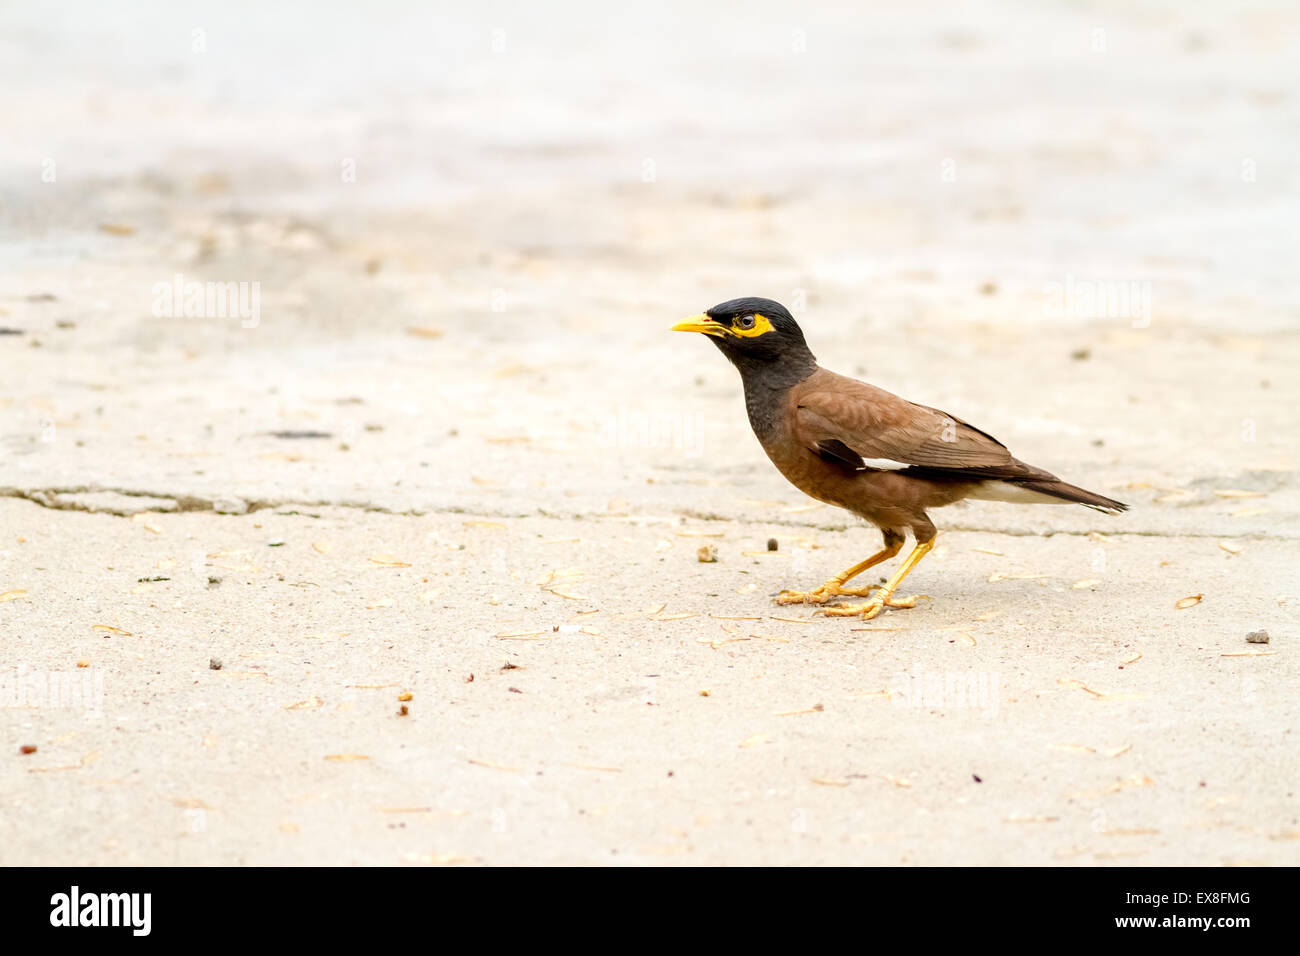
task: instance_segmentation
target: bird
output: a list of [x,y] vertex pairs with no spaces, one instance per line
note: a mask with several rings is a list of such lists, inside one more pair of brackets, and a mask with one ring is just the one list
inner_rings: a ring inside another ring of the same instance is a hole
[[[672,330],[705,334],[740,373],[749,423],[768,457],[785,478],[811,498],[847,510],[876,526],[883,535],[883,549],[809,591],[781,590],[776,603],[821,605],[822,614],[873,619],[886,608],[914,608],[917,598],[896,596],[902,582],[933,547],[938,530],[926,512],[967,498],[1020,503],[1078,503],[1110,515],[1127,511],[1128,505],[1065,482],[1052,473],[1018,460],[992,435],[945,411],[905,400],[881,388],[820,367],[800,327],[786,307],[768,298],[746,297],[724,302],[673,326]],[[884,585],[847,586],[852,579],[899,554],[910,530],[915,546]],[[869,598],[863,604],[830,603],[841,597]]]

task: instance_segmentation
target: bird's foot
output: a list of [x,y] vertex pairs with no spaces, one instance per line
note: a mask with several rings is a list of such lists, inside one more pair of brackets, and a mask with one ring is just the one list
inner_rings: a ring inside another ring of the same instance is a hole
[[891,595],[882,595],[859,605],[841,604],[820,609],[817,613],[823,614],[827,616],[860,616],[863,621],[868,621],[878,616],[885,607],[896,608],[914,608],[918,600],[922,598],[930,599],[928,595],[920,595],[903,598],[897,598]]
[[801,604],[825,604],[837,597],[847,596],[854,597],[869,597],[872,590],[879,589],[883,585],[873,584],[858,588],[847,588],[832,580],[812,591],[806,592],[783,590],[775,597],[775,602],[780,605]]

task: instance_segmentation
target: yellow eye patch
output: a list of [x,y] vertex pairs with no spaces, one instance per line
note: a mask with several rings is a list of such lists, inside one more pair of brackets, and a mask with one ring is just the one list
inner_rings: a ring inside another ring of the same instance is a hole
[[755,323],[754,327],[749,329],[744,329],[734,324],[726,330],[731,334],[743,337],[757,337],[773,330],[773,326],[768,318],[755,312],[753,316]]

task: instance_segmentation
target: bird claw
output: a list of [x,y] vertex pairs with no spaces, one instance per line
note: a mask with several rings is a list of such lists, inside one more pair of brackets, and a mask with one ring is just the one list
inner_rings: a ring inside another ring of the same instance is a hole
[[775,602],[780,605],[801,604],[815,604],[822,605],[826,604],[834,598],[843,596],[862,597],[869,597],[872,590],[879,588],[883,585],[874,584],[859,588],[846,588],[834,583],[827,583],[810,592],[800,592],[788,590],[783,590],[775,597]]
[[859,588],[842,588],[837,591],[837,595],[843,596],[864,597],[869,597],[873,590],[878,590],[884,586],[880,584],[872,584]]
[[816,613],[828,616],[848,617],[861,616],[862,620],[869,620],[878,615],[884,606],[882,602],[877,598],[862,604],[853,605],[845,603],[819,609]]
[[895,598],[891,596],[875,598],[862,604],[855,605],[843,603],[819,609],[816,613],[828,616],[842,616],[847,617],[860,616],[863,621],[871,620],[879,615],[885,607],[909,609],[915,607],[918,600],[922,598],[929,599],[929,595],[918,595],[904,598]]

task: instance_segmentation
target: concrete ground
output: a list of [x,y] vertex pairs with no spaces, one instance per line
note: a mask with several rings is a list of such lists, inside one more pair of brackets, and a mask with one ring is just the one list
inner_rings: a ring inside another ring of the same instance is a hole
[[[506,4],[463,15],[331,8],[305,27],[268,7],[159,7],[133,26],[86,4],[60,17],[0,12],[0,109],[16,130],[0,144],[0,729],[0,864],[1286,864],[1298,861],[1296,665],[1300,308],[1288,238],[1300,206],[1287,174],[1300,133],[1286,52],[1300,15],[1262,6],[1209,17],[1170,4],[943,7],[849,13],[691,3],[671,22],[574,6],[569,20]],[[972,421],[1024,459],[1133,506],[1127,515],[973,502],[934,513],[940,544],[906,583],[930,599],[865,623],[772,604],[782,587],[809,588],[877,549],[877,532],[801,496],[772,469],[747,427],[736,374],[704,339],[667,331],[680,317],[746,293],[773,296],[794,308],[821,363]],[[255,315],[159,305],[176,278],[257,286]]]

